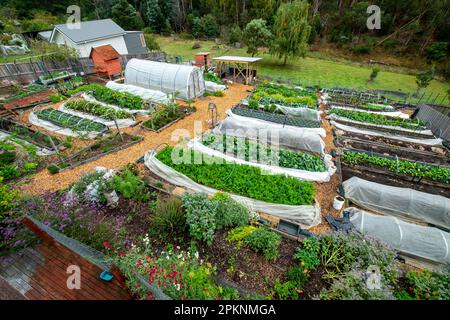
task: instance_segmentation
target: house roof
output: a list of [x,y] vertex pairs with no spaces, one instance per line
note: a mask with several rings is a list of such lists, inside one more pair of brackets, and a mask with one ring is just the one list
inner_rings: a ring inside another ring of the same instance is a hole
[[89,58],[90,57],[91,58],[94,51],[98,53],[102,56],[104,61],[107,61],[115,59],[120,58],[120,54],[110,45],[101,45],[103,46],[92,47]]
[[80,22],[80,28],[69,29],[68,24],[55,25],[52,35],[56,29],[67,37],[72,41],[77,44],[115,37],[117,36],[121,36],[125,34],[125,30],[123,29],[113,21],[110,19],[105,19],[101,20],[88,21]]
[[146,45],[145,39],[146,38],[142,39],[143,35],[143,31],[126,31],[126,34],[124,35],[124,39],[128,52],[128,54],[139,54],[146,53],[149,51]]
[[52,30],[48,30],[50,31],[44,31],[38,32],[38,36],[42,38],[43,39],[48,41],[50,39],[52,32]]

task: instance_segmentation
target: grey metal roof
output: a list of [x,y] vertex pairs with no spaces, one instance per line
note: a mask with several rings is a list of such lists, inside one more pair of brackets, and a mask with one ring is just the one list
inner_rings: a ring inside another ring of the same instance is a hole
[[38,36],[42,38],[43,39],[48,41],[50,39],[52,32],[52,30],[48,31],[44,31],[38,32]]
[[124,36],[125,43],[127,48],[128,54],[138,54],[147,53],[148,51],[145,40],[141,41],[141,36],[143,36],[143,32],[139,31],[126,31],[126,33]]
[[113,21],[110,19],[103,19],[105,20],[84,21],[80,23],[80,28],[76,29],[69,29],[67,24],[55,25],[55,29],[62,33],[75,43],[79,43],[90,42],[101,39],[105,39],[123,35],[125,34],[125,30],[123,29]]

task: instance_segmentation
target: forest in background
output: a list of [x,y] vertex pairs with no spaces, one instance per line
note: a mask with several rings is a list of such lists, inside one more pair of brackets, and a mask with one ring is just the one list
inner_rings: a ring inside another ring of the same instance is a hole
[[[252,20],[263,19],[268,30],[272,31],[275,23],[277,11],[282,4],[293,2],[285,0],[58,0],[0,0],[0,31],[8,32],[17,31],[37,31],[51,28],[54,23],[63,23],[67,17],[66,10],[69,5],[80,5],[82,20],[112,18],[126,30],[144,30],[145,32],[166,35],[177,33],[183,36],[204,39],[220,38],[225,42],[231,44],[242,42],[246,45],[245,29]],[[307,19],[310,30],[307,41],[310,44],[331,44],[336,48],[344,50],[354,55],[367,55],[376,50],[383,50],[390,54],[421,57],[434,67],[438,74],[448,78],[450,74],[450,18],[450,0],[375,0],[371,1],[349,0],[308,0],[309,5]],[[366,27],[367,7],[374,4],[381,8],[381,30],[370,30]]]

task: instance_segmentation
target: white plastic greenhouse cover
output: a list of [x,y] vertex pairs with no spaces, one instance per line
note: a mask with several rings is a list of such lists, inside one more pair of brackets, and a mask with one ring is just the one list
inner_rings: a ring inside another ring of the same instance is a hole
[[[287,126],[284,129],[281,125],[271,124],[271,123],[251,118],[233,115],[232,117],[228,117],[219,123],[212,131],[213,133],[244,138],[259,139],[267,139],[266,141],[273,143],[277,140],[279,147],[285,147],[297,150],[302,150],[320,154],[324,154],[324,150],[325,144],[317,131],[310,130],[310,128],[303,128]],[[266,136],[270,136],[271,140]]]
[[[237,201],[244,204],[254,211],[258,211],[293,221],[299,224],[304,228],[310,228],[319,224],[321,221],[320,207],[317,205],[309,205],[297,206],[269,203],[233,194],[229,195]],[[146,166],[150,171],[172,184],[197,192],[202,192],[212,196],[219,191],[218,190],[199,184],[158,160],[155,156],[156,155],[155,151],[150,151],[145,154],[144,158],[144,162]]]
[[393,187],[369,181],[356,177],[352,177],[343,183],[345,193],[345,197],[349,199],[357,205],[381,214],[385,214],[397,216],[401,218],[414,220],[428,223],[445,228],[450,229],[450,199],[441,196],[426,193],[407,188]]
[[167,94],[157,90],[147,89],[140,87],[132,85],[123,84],[117,83],[113,81],[109,81],[106,85],[106,87],[119,92],[126,92],[140,97],[145,100],[149,100],[153,102],[164,104],[168,104],[170,102]]
[[437,228],[422,226],[402,221],[394,217],[375,215],[359,209],[352,207],[345,210],[350,213],[350,220],[357,230],[364,234],[377,238],[387,243],[401,253],[415,257],[421,258],[444,264],[450,262],[449,248],[450,242],[450,233],[445,232]]
[[127,63],[125,71],[125,84],[138,86],[144,88],[161,91],[167,94],[177,93],[177,98],[187,100],[202,96],[205,91],[205,83],[201,69],[199,67],[177,64],[173,64],[144,60],[133,58]]

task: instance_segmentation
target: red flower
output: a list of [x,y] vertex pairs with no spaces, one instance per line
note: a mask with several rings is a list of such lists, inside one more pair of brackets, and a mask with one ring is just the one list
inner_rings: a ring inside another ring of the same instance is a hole
[[110,249],[110,245],[109,242],[106,241],[102,243],[105,248]]
[[147,295],[147,300],[153,300],[153,293],[152,292],[148,292]]
[[120,257],[124,257],[125,255],[125,253],[121,252],[119,254]]

